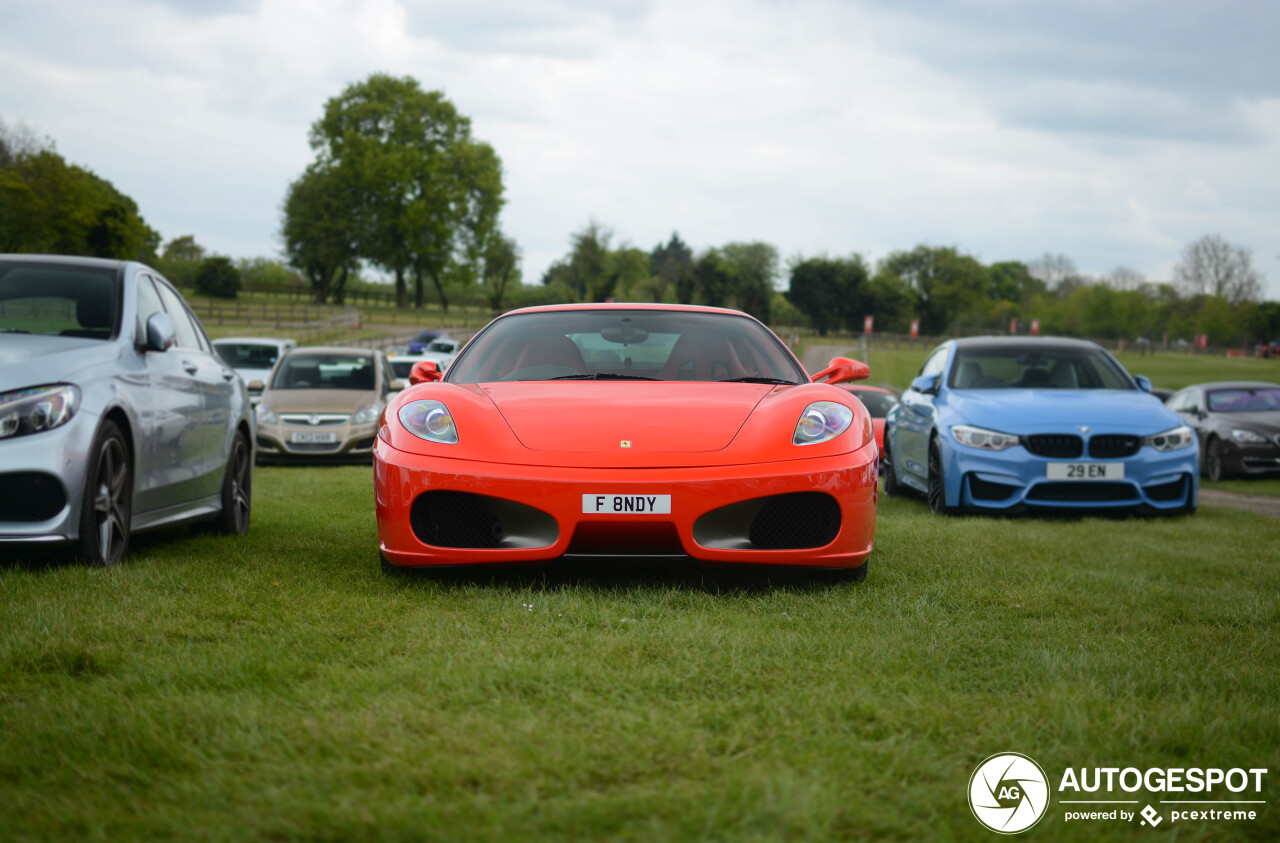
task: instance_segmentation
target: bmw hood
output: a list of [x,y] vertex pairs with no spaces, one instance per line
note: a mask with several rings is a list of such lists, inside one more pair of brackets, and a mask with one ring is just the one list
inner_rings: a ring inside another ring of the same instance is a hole
[[1164,431],[1182,424],[1181,419],[1154,396],[1138,390],[1064,390],[1060,389],[1026,390],[1001,389],[952,391],[948,396],[950,409],[958,416],[953,423],[964,423],[1012,434],[1024,434],[1057,432],[1074,433],[1079,426],[1088,426],[1093,432],[1124,433],[1147,435]]
[[88,369],[116,358],[117,348],[114,343],[91,339],[21,334],[2,334],[0,338],[0,392],[56,382],[81,383]]
[[487,383],[482,387],[522,444],[531,450],[567,453],[619,454],[620,449],[631,448],[638,452],[679,454],[720,451],[728,446],[756,406],[773,387],[757,384],[644,382],[568,381],[552,382]]

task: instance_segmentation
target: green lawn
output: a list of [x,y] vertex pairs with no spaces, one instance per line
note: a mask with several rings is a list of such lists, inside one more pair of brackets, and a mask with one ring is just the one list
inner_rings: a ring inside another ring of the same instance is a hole
[[[370,469],[260,468],[251,534],[240,540],[173,532],[139,540],[126,563],[112,571],[23,563],[0,567],[0,830],[4,840],[113,839],[280,840],[991,840],[970,814],[964,793],[974,765],[998,750],[1029,753],[1057,779],[1066,766],[1263,767],[1280,772],[1280,570],[1268,548],[1280,547],[1280,520],[1220,509],[1172,520],[1000,520],[930,517],[920,501],[883,500],[869,579],[863,585],[778,574],[604,566],[388,579],[378,569]],[[1065,824],[1057,805],[1027,839],[1276,839],[1280,825],[1273,805],[1253,824],[1166,823],[1157,830]]]

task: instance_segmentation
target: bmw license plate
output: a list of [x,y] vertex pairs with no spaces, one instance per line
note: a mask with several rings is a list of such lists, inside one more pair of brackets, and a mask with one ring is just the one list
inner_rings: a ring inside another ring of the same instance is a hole
[[1124,463],[1064,462],[1052,462],[1047,464],[1047,480],[1097,480],[1108,481],[1124,479]]
[[582,494],[582,513],[587,514],[671,514],[671,495],[628,495],[606,494]]
[[292,432],[289,440],[293,444],[311,444],[322,443],[331,444],[336,442],[336,434],[333,432]]

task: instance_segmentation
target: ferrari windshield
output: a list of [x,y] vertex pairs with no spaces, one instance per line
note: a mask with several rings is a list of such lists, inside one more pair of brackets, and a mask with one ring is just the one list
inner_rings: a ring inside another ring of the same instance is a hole
[[120,318],[118,273],[115,269],[45,263],[4,262],[0,263],[0,333],[27,333],[106,340],[114,335]]
[[1208,409],[1213,412],[1222,413],[1280,411],[1280,388],[1273,387],[1265,388],[1238,388],[1214,390],[1209,392],[1207,397]]
[[445,380],[456,383],[532,380],[571,380],[736,381],[791,384],[807,382],[807,376],[775,335],[755,320],[735,314],[685,310],[603,308],[528,312],[500,318],[475,337],[451,366]]
[[1100,349],[1082,345],[1050,345],[1038,343],[980,346],[958,346],[948,385],[953,389],[1135,389],[1134,385],[1124,370],[1108,355]]

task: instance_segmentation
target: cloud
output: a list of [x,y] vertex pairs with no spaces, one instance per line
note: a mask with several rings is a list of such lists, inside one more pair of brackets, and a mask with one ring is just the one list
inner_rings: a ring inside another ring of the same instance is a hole
[[53,137],[65,156],[101,174],[138,200],[143,214],[166,238],[191,233],[210,248],[240,256],[274,254],[283,191],[312,157],[306,134],[328,99],[374,71],[410,76],[447,95],[502,158],[508,191],[503,226],[523,248],[528,283],[568,249],[570,235],[594,217],[615,230],[617,240],[649,249],[676,230],[697,249],[756,238],[775,244],[783,255],[861,252],[873,258],[921,243],[955,245],[989,262],[1065,252],[1083,269],[1101,272],[1123,263],[1157,278],[1175,261],[1181,245],[1211,231],[1254,248],[1264,272],[1280,246],[1280,77],[1272,71],[1280,17],[1269,4],[940,2],[932,3],[740,0],[528,0],[263,0],[259,2],[55,2],[7,8],[0,41],[0,115]]

